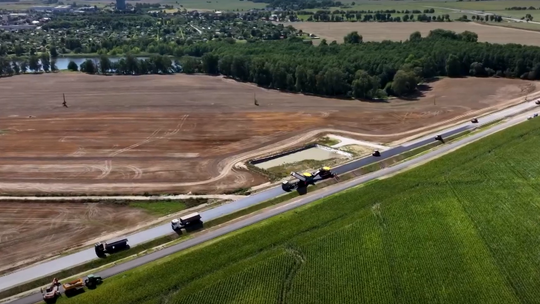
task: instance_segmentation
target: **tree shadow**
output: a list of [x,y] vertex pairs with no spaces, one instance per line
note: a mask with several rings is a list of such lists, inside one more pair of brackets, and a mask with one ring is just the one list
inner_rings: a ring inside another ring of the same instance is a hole
[[400,98],[400,99],[408,101],[417,101],[421,98],[426,97],[425,93],[433,90],[432,86],[431,86],[427,83],[422,83],[418,85],[417,84],[417,89],[412,93],[405,96],[398,97]]

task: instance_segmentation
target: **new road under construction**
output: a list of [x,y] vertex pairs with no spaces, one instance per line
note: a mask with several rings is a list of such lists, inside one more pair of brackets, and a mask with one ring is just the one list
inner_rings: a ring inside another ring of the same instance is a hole
[[[333,168],[325,168],[308,174],[298,173],[292,174],[299,179],[291,184],[302,183],[307,185],[315,183],[323,177],[328,178],[338,176],[342,174],[428,144],[436,140],[443,142],[446,138],[507,118],[507,120],[454,141],[446,143],[438,148],[391,167],[384,168],[380,170],[309,193],[293,201],[282,204],[241,220],[226,224],[219,228],[196,236],[180,243],[101,271],[99,275],[104,279],[176,252],[196,245],[287,211],[362,183],[404,170],[411,166],[423,163],[481,138],[499,131],[526,120],[531,114],[526,112],[534,109],[539,106],[533,101],[513,106],[501,111],[472,120],[457,125],[402,144],[398,146],[352,162]],[[284,194],[286,189],[291,191],[298,188],[298,184],[289,187],[284,184],[260,192],[239,200],[226,204],[195,214],[190,214],[168,223],[126,236],[120,244],[113,242],[104,242],[95,245],[106,251],[115,250],[117,245],[126,246],[129,240],[130,246],[135,246],[172,233],[176,230],[187,229],[192,225],[201,225],[206,222]],[[0,291],[8,289],[34,279],[57,273],[57,272],[96,259],[97,249],[90,248],[76,253],[65,255],[9,274],[0,278]],[[14,300],[10,303],[25,304],[31,304],[43,300],[41,293],[37,292],[28,296]]]

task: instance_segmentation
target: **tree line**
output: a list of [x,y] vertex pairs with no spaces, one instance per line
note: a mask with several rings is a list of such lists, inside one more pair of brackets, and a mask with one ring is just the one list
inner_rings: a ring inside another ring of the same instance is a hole
[[415,21],[424,22],[448,22],[452,21],[449,14],[437,15],[439,16],[422,14],[414,15],[414,14],[399,16],[394,16],[390,13],[359,14],[361,13],[353,14],[327,14],[323,13],[319,14],[316,13],[308,17],[305,21],[312,22],[342,22],[346,21],[351,22],[374,22],[372,21],[381,22],[411,22]]
[[[533,6],[525,7],[520,7],[514,6],[512,7],[508,7],[504,9],[507,10],[535,10],[538,9]],[[540,7],[538,8],[539,10],[540,8]]]
[[105,75],[109,74],[128,75],[161,74],[170,74],[182,71],[181,70],[180,65],[167,56],[154,55],[146,59],[139,59],[129,53],[127,56],[116,61],[112,62],[107,55],[101,55],[98,60],[87,59],[78,66],[74,61],[69,61],[67,68],[72,71],[78,71],[90,74],[101,74]]
[[392,14],[423,14],[421,13],[428,14],[432,14],[436,11],[432,8],[428,9],[424,9],[423,11],[415,9],[411,10],[406,9],[406,10],[387,9],[383,10],[332,10],[334,11],[326,10],[319,10],[315,12],[311,11],[297,11],[298,14],[302,15],[325,14],[329,15],[330,14],[343,14],[341,15],[350,14],[354,15],[359,14],[373,14],[377,13]]
[[540,47],[511,44],[503,45],[477,42],[478,37],[476,33],[467,31],[460,34],[454,32],[438,29],[430,32],[428,36],[423,38],[419,32],[412,33],[409,39],[403,42],[363,42],[362,36],[355,32],[346,36],[344,44],[322,42],[316,47],[307,44],[297,38],[291,38],[284,41],[258,42],[245,44],[213,42],[202,45],[194,45],[183,52],[190,56],[184,57],[182,68],[185,73],[221,74],[241,81],[252,82],[264,87],[288,91],[328,96],[348,96],[367,99],[383,98],[387,95],[406,96],[415,92],[418,84],[423,80],[438,76],[459,77],[467,76],[486,77],[493,76],[536,80],[540,79]]
[[11,76],[29,72],[37,73],[42,72],[54,72],[58,70],[56,64],[56,59],[51,57],[48,53],[42,53],[39,55],[31,55],[28,59],[20,60],[10,60],[5,57],[0,57],[0,76]]
[[[233,40],[202,42],[179,46],[176,52],[182,55],[175,61],[168,56],[154,56],[142,60],[130,55],[116,62],[111,62],[105,54],[97,61],[88,60],[79,67],[70,63],[70,69],[92,74],[100,73],[105,74],[114,73],[123,75],[184,72],[188,74],[199,73],[228,76],[239,81],[249,82],[272,89],[326,96],[345,96],[363,99],[384,98],[388,95],[406,96],[416,92],[418,82],[438,76],[459,77],[467,76],[482,77],[502,77],[540,80],[540,47],[508,44],[479,43],[477,33],[466,31],[462,33],[438,29],[432,31],[425,38],[418,32],[412,33],[407,41],[399,42],[390,41],[376,42],[365,42],[359,33],[353,32],[344,37],[344,44],[338,44],[334,41],[329,44],[323,39],[318,47],[312,46],[296,36],[279,41],[261,41],[249,43],[237,43]],[[10,68],[4,59],[0,63],[2,75]],[[31,67],[36,67],[34,55]],[[24,66],[29,68],[30,62]]]

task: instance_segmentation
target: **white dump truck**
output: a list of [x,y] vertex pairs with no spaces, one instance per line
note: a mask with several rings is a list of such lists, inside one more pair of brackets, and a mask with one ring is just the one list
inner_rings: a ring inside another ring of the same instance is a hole
[[171,226],[174,231],[177,231],[181,229],[186,227],[195,225],[200,224],[202,223],[200,214],[196,212],[194,213],[188,214],[179,218],[180,219],[173,219],[171,222]]

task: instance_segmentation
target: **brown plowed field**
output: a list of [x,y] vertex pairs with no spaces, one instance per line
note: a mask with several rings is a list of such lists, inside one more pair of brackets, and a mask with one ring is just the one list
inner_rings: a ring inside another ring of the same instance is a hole
[[0,202],[0,257],[0,274],[19,265],[31,263],[34,259],[59,254],[61,250],[72,249],[83,244],[87,241],[105,234],[135,226],[154,219],[142,210],[111,204],[87,203],[89,204],[74,203],[42,202],[38,203],[26,202]]
[[[10,93],[0,95],[0,193],[32,194],[37,193],[140,193],[148,191],[185,192],[221,192],[262,183],[264,178],[233,166],[237,162],[274,149],[281,149],[307,139],[300,136],[308,130],[327,128],[360,132],[359,137],[369,140],[386,141],[415,134],[415,129],[424,128],[464,115],[476,115],[475,111],[523,100],[524,96],[537,90],[535,83],[508,79],[444,79],[430,84],[431,88],[419,99],[410,101],[398,100],[387,103],[376,103],[330,99],[271,91],[219,77],[178,75],[168,76],[108,77],[66,73],[50,75],[29,75],[0,79],[0,91]],[[69,108],[61,107],[64,92]],[[253,104],[254,93],[260,104],[259,108]]]
[[459,33],[466,31],[471,31],[478,34],[478,39],[480,42],[501,43],[499,44],[513,43],[538,46],[540,45],[540,32],[496,26],[485,25],[472,22],[433,22],[429,23],[421,22],[389,22],[385,23],[379,22],[294,22],[283,24],[290,25],[307,33],[314,33],[322,39],[312,41],[317,45],[325,38],[329,43],[334,40],[342,44],[344,36],[353,31],[357,31],[362,36],[364,41],[374,41],[378,42],[386,40],[399,41],[406,41],[414,31],[420,31],[425,38],[431,30],[440,29],[450,30]]

